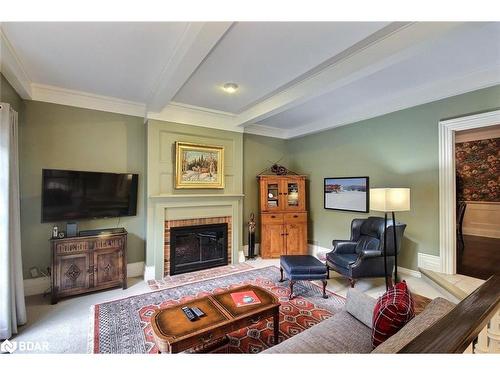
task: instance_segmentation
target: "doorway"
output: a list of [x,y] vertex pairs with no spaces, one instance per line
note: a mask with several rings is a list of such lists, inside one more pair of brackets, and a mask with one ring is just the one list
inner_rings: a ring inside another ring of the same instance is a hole
[[490,126],[465,130],[455,132],[455,153],[457,224],[456,256],[457,262],[457,273],[481,279],[486,279],[500,271],[500,124]]
[[439,121],[439,208],[440,264],[441,272],[448,274],[457,274],[457,209],[456,186],[455,157],[455,132],[493,126],[500,124],[500,110],[494,111],[447,120]]

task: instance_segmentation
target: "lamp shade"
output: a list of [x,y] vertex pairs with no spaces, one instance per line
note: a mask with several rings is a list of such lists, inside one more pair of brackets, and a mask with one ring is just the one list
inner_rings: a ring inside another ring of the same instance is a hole
[[385,212],[410,211],[410,188],[375,188],[370,190],[370,210]]

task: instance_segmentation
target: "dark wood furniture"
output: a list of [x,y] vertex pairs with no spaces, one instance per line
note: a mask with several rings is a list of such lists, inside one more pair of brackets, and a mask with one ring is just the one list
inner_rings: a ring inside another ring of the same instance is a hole
[[294,298],[293,288],[296,281],[303,280],[321,280],[323,285],[323,298],[328,298],[326,291],[328,272],[326,265],[312,255],[295,255],[291,256],[285,255],[280,257],[280,269],[281,277],[279,281],[281,282],[285,281],[284,274],[286,275],[289,280],[290,290],[289,298],[290,300]]
[[477,337],[480,332],[500,307],[500,275],[495,275],[490,277],[487,281],[462,301],[451,311],[433,325],[427,329],[400,350],[399,353],[463,353],[466,349]]
[[303,255],[308,254],[307,235],[307,219],[305,187],[305,183],[306,177],[301,175],[288,175],[284,176],[268,175],[258,175],[260,187],[260,205],[261,237],[260,242],[261,256],[264,258],[277,258],[283,255]]
[[458,251],[463,251],[464,246],[463,229],[463,224],[465,212],[466,212],[467,204],[465,201],[461,201],[457,202],[457,211],[456,216],[457,226],[456,230],[457,238]]
[[[250,285],[246,285],[223,292],[192,300],[186,303],[156,311],[151,318],[154,339],[160,353],[178,353],[193,348],[203,351],[204,347],[213,347],[214,342],[224,342],[227,334],[256,323],[263,319],[273,317],[274,331],[274,342],[278,343],[279,323],[279,303],[276,297],[262,288]],[[237,308],[231,297],[232,292],[253,290],[262,303]],[[200,308],[206,315],[195,321],[189,321],[181,310],[183,306]]]
[[123,290],[127,288],[127,268],[126,253],[127,233],[124,229],[119,233],[92,235],[50,240],[52,257],[51,284],[51,304],[57,303],[60,298],[105,289],[121,286]]

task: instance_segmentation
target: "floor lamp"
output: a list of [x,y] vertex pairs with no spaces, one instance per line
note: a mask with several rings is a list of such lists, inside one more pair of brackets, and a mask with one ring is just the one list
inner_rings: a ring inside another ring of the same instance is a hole
[[374,189],[370,189],[370,210],[384,212],[384,242],[383,246],[384,258],[384,271],[385,275],[386,289],[389,289],[387,266],[387,257],[386,253],[387,241],[387,215],[389,212],[392,214],[394,251],[395,262],[394,277],[394,281],[397,282],[397,240],[395,214],[396,211],[410,211],[410,188],[376,188]]

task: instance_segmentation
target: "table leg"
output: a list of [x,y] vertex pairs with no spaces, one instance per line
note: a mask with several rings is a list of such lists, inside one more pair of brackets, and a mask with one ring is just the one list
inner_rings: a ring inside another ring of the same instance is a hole
[[323,286],[323,298],[325,299],[329,298],[328,297],[326,293],[327,280],[322,280]]
[[294,280],[290,280],[290,291],[289,300],[293,299],[294,297],[293,293],[293,289],[295,282]]
[[277,345],[279,342],[279,309],[278,312],[275,313],[273,317],[274,339],[274,345]]

